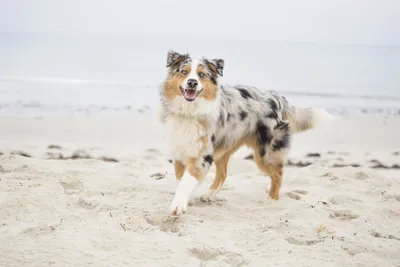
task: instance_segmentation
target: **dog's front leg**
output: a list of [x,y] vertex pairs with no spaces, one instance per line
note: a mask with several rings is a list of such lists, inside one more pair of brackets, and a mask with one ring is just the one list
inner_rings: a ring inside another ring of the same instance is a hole
[[192,193],[201,182],[211,165],[213,161],[212,153],[208,152],[201,153],[199,157],[189,159],[187,164],[186,171],[180,180],[175,194],[174,198],[170,207],[170,215],[180,215],[186,212],[188,203]]

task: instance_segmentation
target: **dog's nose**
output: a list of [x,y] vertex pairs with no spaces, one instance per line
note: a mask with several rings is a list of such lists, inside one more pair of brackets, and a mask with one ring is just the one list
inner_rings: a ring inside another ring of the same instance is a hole
[[198,85],[198,81],[194,79],[189,79],[187,82],[187,83],[190,88],[194,88]]

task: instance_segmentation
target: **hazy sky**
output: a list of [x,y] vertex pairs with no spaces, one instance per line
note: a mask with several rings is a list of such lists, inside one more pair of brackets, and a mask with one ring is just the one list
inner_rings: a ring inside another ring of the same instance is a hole
[[216,37],[224,38],[319,42],[382,45],[400,45],[400,0],[295,0],[291,1],[285,0],[268,1],[264,0],[203,0],[199,1],[165,0],[112,0],[107,1],[99,0],[0,0],[0,32],[28,32],[65,33],[148,36],[154,37],[167,36],[182,39],[182,43],[187,38],[196,38],[208,42]]

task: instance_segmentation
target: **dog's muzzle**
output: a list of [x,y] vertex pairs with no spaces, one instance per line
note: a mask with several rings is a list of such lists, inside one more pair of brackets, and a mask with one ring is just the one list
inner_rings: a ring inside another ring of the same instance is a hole
[[184,98],[188,101],[191,102],[193,101],[199,96],[203,89],[199,90],[194,89],[190,88],[183,89],[185,88],[180,87],[181,93]]

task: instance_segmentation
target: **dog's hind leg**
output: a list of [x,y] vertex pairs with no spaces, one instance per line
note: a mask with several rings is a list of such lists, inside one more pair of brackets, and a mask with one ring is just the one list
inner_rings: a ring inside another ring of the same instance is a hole
[[227,175],[227,167],[229,159],[231,155],[231,153],[229,152],[225,154],[222,157],[215,161],[216,171],[215,177],[214,180],[207,193],[201,196],[200,200],[204,202],[208,202],[215,201],[217,195],[220,191],[226,179]]
[[[258,130],[258,139],[255,148],[254,158],[260,170],[269,175],[271,179],[271,185],[269,193],[272,199],[279,200],[279,193],[282,182],[283,168],[283,164],[290,146],[291,135],[288,123],[282,121],[277,124],[272,131],[265,127],[258,127],[262,130]],[[265,140],[268,142],[261,142]]]
[[254,156],[255,161],[259,169],[265,173],[270,176],[271,182],[269,193],[270,197],[275,200],[279,200],[279,196],[280,188],[282,183],[283,169],[284,156],[279,152],[273,152],[267,156],[268,158],[261,157],[258,153],[255,153]]
[[279,195],[282,182],[283,170],[283,163],[278,163],[280,164],[276,164],[267,166],[267,168],[268,172],[267,172],[271,179],[271,184],[269,192],[270,197],[275,200],[279,200]]

